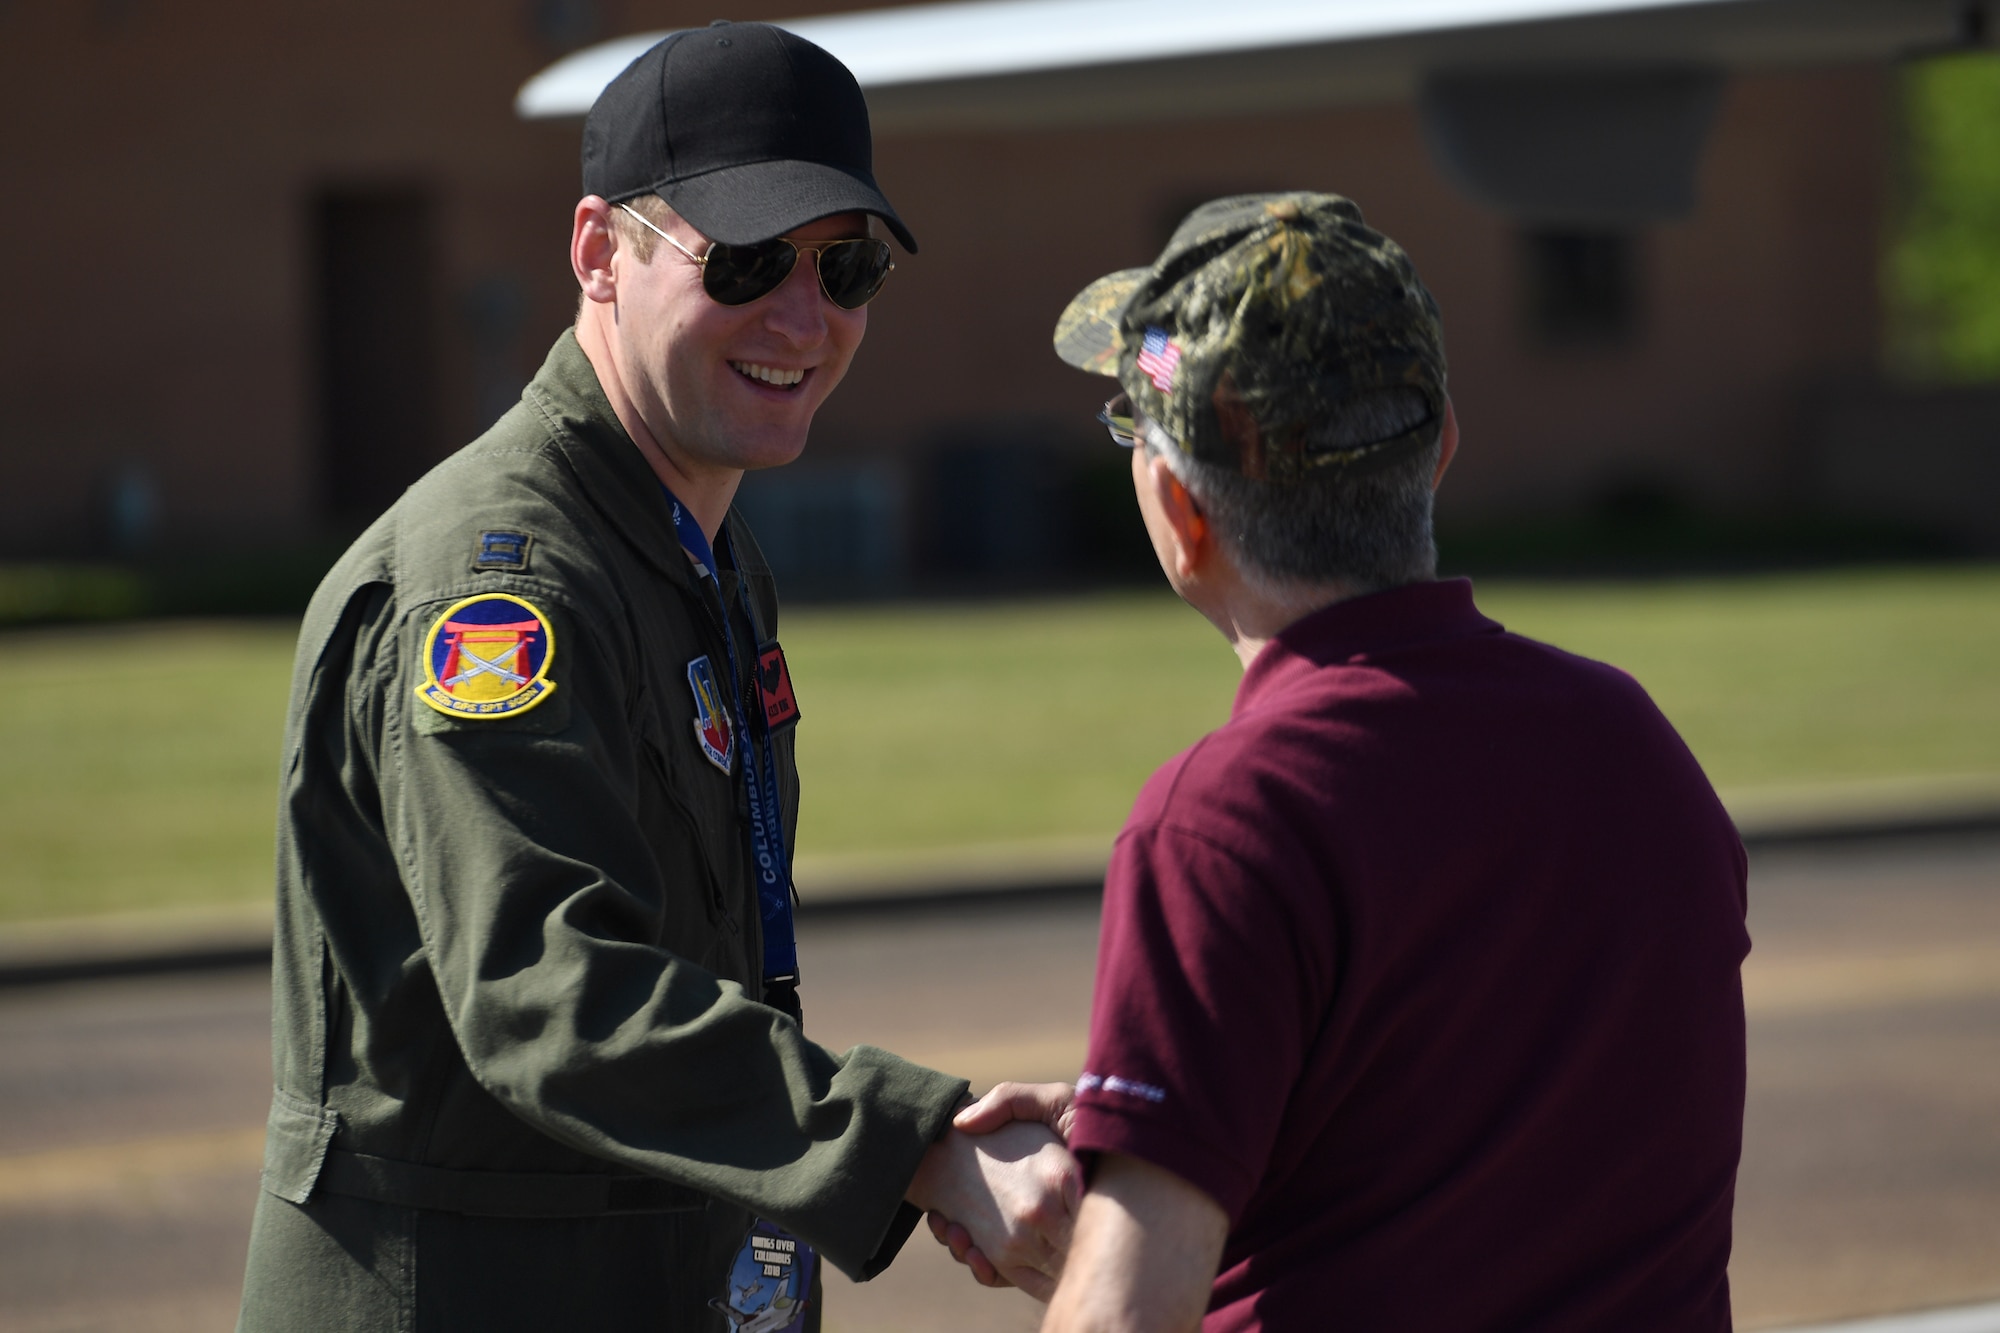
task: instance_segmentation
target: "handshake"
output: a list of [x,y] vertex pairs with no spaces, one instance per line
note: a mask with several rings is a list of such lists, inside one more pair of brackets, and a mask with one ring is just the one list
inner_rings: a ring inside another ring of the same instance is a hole
[[1017,1286],[1039,1301],[1048,1302],[1059,1278],[1083,1188],[1082,1172],[1065,1145],[1073,1116],[1074,1087],[1063,1083],[1037,1084],[1003,1083],[957,1111],[950,1130],[928,1150],[906,1193],[906,1200],[925,1211],[932,1233],[984,1286]]

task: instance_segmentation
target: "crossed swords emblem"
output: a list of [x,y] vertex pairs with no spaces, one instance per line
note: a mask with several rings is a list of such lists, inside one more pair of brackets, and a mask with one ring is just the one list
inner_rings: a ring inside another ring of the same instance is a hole
[[490,659],[480,656],[461,639],[455,646],[463,669],[440,683],[449,688],[481,675],[491,674],[517,686],[527,684],[527,678],[513,670],[509,664],[515,658],[523,645],[519,641],[504,648]]

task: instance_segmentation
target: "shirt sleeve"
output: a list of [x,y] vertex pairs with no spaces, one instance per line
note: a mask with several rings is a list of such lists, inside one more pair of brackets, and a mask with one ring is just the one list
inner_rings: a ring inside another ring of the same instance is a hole
[[735,1203],[796,1232],[849,1275],[869,1276],[892,1256],[915,1216],[901,1199],[928,1145],[942,1134],[967,1083],[864,1045],[839,1056],[807,1040],[791,1019],[658,943],[671,895],[707,894],[706,887],[665,883],[638,816],[649,760],[626,715],[631,684],[584,616],[554,600],[539,600],[561,645],[551,697],[514,721],[437,717],[413,692],[426,630],[442,604],[417,607],[382,638],[374,676],[380,707],[382,820],[419,923],[423,947],[454,1037],[477,1083],[539,1131],[586,1152]]
[[1140,1158],[1181,1176],[1213,1197],[1235,1225],[1262,1178],[1323,1009],[1328,930],[1323,923],[1303,921],[1268,873],[1218,843],[1186,829],[1156,825],[1129,829],[1120,837],[1108,872],[1086,1067],[1080,1079],[1071,1147],[1081,1153],[1117,1152]]

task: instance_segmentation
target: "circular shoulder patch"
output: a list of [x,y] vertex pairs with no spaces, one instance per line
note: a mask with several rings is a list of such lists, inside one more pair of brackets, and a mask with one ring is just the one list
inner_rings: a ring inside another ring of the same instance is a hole
[[467,598],[450,606],[429,629],[424,648],[425,681],[415,689],[419,699],[443,714],[470,719],[498,718],[531,709],[557,688],[547,677],[554,658],[554,636],[549,619],[530,602],[508,594],[492,593]]

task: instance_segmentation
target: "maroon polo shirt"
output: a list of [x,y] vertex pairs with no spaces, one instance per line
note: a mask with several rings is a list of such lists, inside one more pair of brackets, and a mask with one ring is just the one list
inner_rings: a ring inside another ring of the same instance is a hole
[[1745,857],[1738,837],[1695,760],[1635,680],[1617,670],[1506,632],[1475,609],[1468,582],[1422,583],[1336,604],[1291,626],[1250,664],[1228,723],[1158,770],[1139,797],[1109,867],[1087,1063],[1072,1146],[1145,1158],[1198,1185],[1226,1210],[1231,1226],[1204,1330],[1717,1330],[1731,1326],[1726,1275],[1744,1096]]

